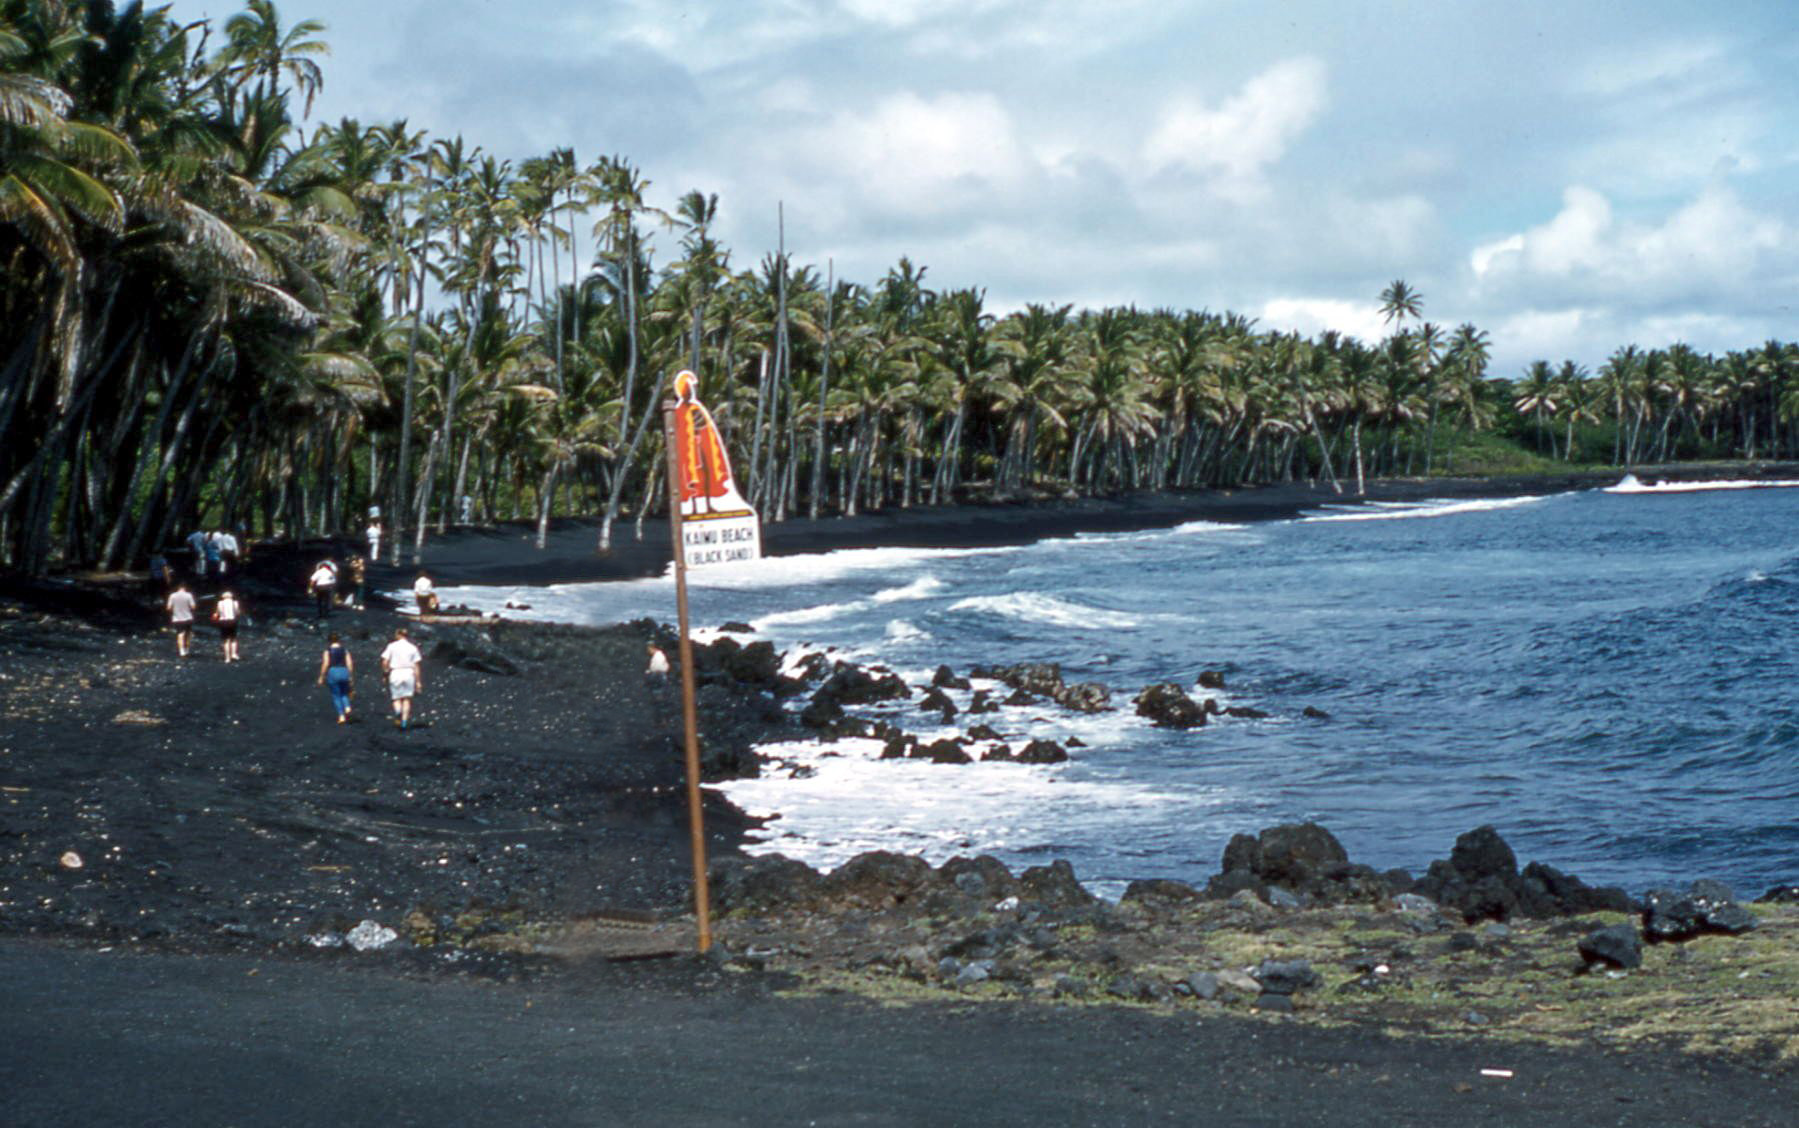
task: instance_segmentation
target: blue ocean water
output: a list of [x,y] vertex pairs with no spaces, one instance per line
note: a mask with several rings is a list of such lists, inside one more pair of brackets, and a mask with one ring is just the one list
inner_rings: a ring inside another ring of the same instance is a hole
[[[1071,762],[1050,767],[881,761],[871,741],[782,747],[780,769],[725,788],[741,807],[775,817],[761,846],[829,867],[867,848],[914,850],[935,860],[988,851],[1017,866],[1065,856],[1094,889],[1116,893],[1130,878],[1170,877],[1203,884],[1231,834],[1307,818],[1331,828],[1357,862],[1420,871],[1475,825],[1494,824],[1519,854],[1594,881],[1641,889],[1706,875],[1733,883],[1744,895],[1799,878],[1799,728],[1794,635],[1799,623],[1799,489],[1765,488],[1570,494],[1476,502],[1327,507],[1295,521],[1078,537],[995,551],[873,550],[773,559],[728,575],[694,577],[695,625],[745,619],[784,649],[832,647],[863,662],[883,662],[921,684],[936,666],[1058,661],[1067,678],[1111,685],[1118,711],[1085,718],[1046,704],[981,718],[1013,740],[1078,737]],[[591,622],[674,614],[671,581],[524,589],[456,589],[451,598],[496,609],[509,598],[533,603],[529,617]],[[1155,729],[1133,715],[1128,698],[1148,682],[1192,683],[1203,668],[1226,674],[1226,700],[1272,714],[1178,733]],[[930,736],[937,727],[908,703],[893,710],[908,728]]]

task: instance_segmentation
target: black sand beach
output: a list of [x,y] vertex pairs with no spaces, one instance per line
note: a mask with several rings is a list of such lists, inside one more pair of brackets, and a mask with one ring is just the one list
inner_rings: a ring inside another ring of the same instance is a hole
[[[691,875],[675,700],[641,675],[649,621],[604,629],[418,624],[427,663],[419,726],[402,733],[386,723],[376,655],[402,617],[387,607],[333,615],[358,663],[357,723],[338,727],[315,679],[324,637],[300,588],[321,545],[260,547],[241,588],[251,612],[240,663],[224,665],[207,627],[184,662],[134,582],[108,577],[0,586],[0,991],[8,1050],[0,1074],[8,1123],[485,1123],[504,1110],[523,1123],[1275,1123],[1415,1123],[1450,1116],[1479,1123],[1783,1124],[1799,1090],[1791,1056],[1697,1056],[1652,1041],[1556,1048],[1479,1037],[1389,1038],[1375,1029],[1122,1001],[988,1002],[976,1007],[952,991],[896,1009],[838,993],[756,954],[755,945],[621,962],[605,941],[549,943],[613,921],[675,921],[687,910]],[[1289,488],[912,512],[767,526],[767,551],[779,554],[875,545],[972,546],[1184,523],[1278,518],[1343,499],[1325,489]],[[562,522],[540,554],[527,527],[463,530],[427,542],[423,563],[441,584],[536,584],[657,574],[668,561],[666,525],[619,526],[613,553],[596,557],[592,523]],[[736,771],[750,742],[800,730],[765,692],[717,677],[703,689],[712,769]],[[1609,485],[1609,474],[1537,479],[1380,483],[1375,500],[1502,496]],[[728,863],[749,823],[716,802],[708,808],[709,851]],[[357,953],[342,938],[364,920],[395,930],[398,941]],[[1794,476],[1791,467],[1729,468],[1713,476]],[[378,570],[371,587],[403,587],[411,572]],[[1500,1060],[1515,1076],[1501,1084],[1478,1071]]]

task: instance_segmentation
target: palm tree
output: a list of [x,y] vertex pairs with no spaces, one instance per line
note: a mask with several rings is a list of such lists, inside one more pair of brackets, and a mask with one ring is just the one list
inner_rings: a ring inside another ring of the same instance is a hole
[[1402,279],[1396,279],[1381,291],[1380,297],[1383,320],[1389,323],[1398,321],[1402,329],[1407,318],[1419,319],[1424,304],[1421,295]]
[[224,28],[228,44],[220,55],[221,72],[239,89],[254,80],[257,85],[256,96],[284,97],[280,84],[283,74],[292,79],[303,99],[303,116],[310,116],[313,101],[323,83],[323,73],[315,58],[331,53],[327,43],[314,37],[327,30],[318,20],[302,20],[283,32],[279,14],[272,0],[247,0],[246,10],[227,19]]
[[[1523,383],[1519,387],[1513,405],[1516,411],[1529,413],[1535,418],[1538,450],[1541,450],[1544,433],[1544,420],[1546,416],[1553,417],[1558,409],[1557,397],[1560,391],[1554,371],[1546,360],[1537,359],[1527,367]],[[1554,436],[1550,433],[1550,456],[1554,457]]]

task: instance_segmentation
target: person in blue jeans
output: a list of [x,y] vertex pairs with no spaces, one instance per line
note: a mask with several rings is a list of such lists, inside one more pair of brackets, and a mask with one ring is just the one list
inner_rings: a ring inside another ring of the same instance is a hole
[[349,651],[342,643],[338,634],[334,632],[328,636],[328,646],[322,655],[318,678],[318,684],[329,689],[338,724],[346,724],[351,712],[352,683],[354,663]]

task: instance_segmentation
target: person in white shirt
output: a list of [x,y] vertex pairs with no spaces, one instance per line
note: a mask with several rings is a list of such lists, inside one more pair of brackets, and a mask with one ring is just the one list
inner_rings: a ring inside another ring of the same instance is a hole
[[368,547],[368,557],[370,561],[378,562],[379,558],[382,535],[382,528],[379,520],[371,520],[365,531]]
[[193,621],[196,602],[184,581],[178,581],[174,592],[169,595],[165,605],[171,616],[171,624],[175,632],[179,656],[185,658],[189,656]]
[[436,612],[438,604],[433,582],[424,572],[420,572],[414,584],[415,600],[420,614],[427,614]]
[[394,639],[381,653],[381,664],[388,681],[395,725],[403,730],[408,729],[411,717],[413,697],[422,686],[422,655],[417,646],[410,641],[406,627],[396,629]]
[[309,578],[308,589],[317,601],[317,617],[322,620],[328,619],[334,602],[337,583],[337,570],[333,561],[326,559],[319,563]]
[[645,673],[647,679],[651,685],[661,685],[666,681],[671,668],[666,654],[653,642],[647,643],[648,663]]
[[219,628],[223,653],[223,660],[228,663],[240,660],[238,649],[238,623],[241,613],[241,605],[232,592],[226,589],[220,596],[211,617]]

